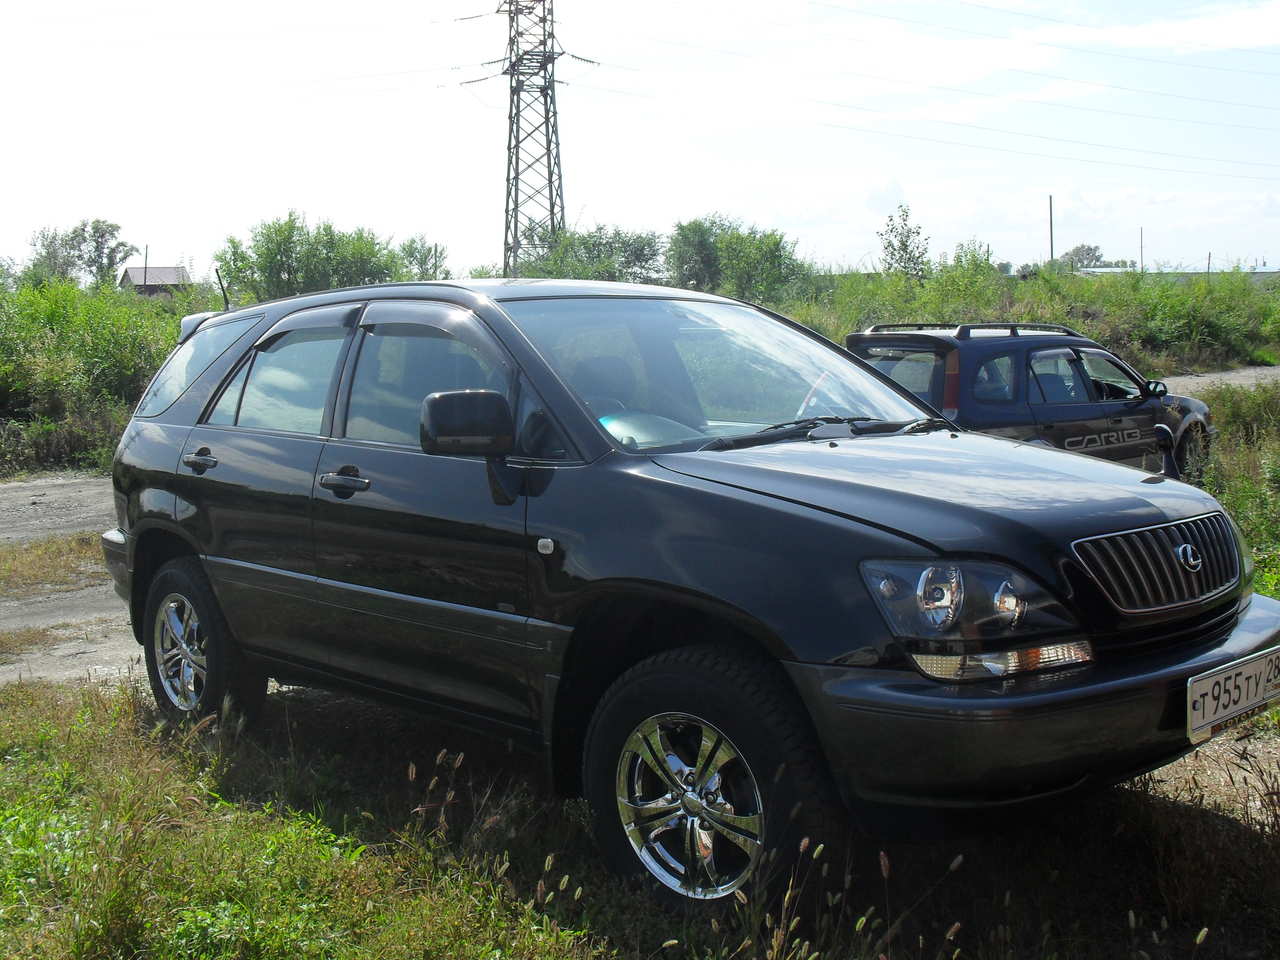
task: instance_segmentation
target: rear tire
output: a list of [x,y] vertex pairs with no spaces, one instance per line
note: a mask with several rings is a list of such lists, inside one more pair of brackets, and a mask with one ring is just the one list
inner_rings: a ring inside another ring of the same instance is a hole
[[850,819],[835,797],[806,715],[777,664],[719,647],[703,646],[672,650],[649,658],[624,673],[603,696],[589,725],[584,753],[583,781],[597,841],[609,865],[618,873],[646,875],[664,892],[683,902],[721,900],[744,888],[759,888],[788,875],[806,836],[812,844],[841,842],[850,831]]
[[182,556],[163,565],[152,580],[147,596],[142,634],[148,676],[152,692],[160,711],[174,721],[199,719],[222,710],[225,704],[250,719],[257,717],[265,698],[267,679],[263,673],[248,666],[240,654],[198,558]]

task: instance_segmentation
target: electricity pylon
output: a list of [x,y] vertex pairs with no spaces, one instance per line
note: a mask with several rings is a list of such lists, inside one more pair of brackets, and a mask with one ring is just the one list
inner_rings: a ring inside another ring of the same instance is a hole
[[510,90],[503,274],[508,277],[520,276],[520,263],[544,251],[551,236],[564,229],[565,224],[554,72],[555,62],[563,53],[556,40],[554,30],[553,0],[503,0],[497,11],[509,13],[509,39],[503,71],[509,78]]

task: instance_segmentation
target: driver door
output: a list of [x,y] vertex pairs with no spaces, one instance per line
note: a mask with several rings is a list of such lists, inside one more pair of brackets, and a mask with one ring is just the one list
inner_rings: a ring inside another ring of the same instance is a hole
[[1107,423],[1110,441],[1104,448],[1108,458],[1136,467],[1160,470],[1163,462],[1156,442],[1155,429],[1160,403],[1158,398],[1148,396],[1144,384],[1115,358],[1102,350],[1080,349],[1079,354],[1097,406]]

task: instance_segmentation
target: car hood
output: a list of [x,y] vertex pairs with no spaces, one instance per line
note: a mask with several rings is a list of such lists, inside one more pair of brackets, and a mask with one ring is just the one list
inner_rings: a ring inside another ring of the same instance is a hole
[[1017,543],[1047,558],[1078,538],[1182,519],[1221,509],[1213,497],[1194,487],[1100,459],[987,435],[946,430],[905,436],[865,436],[846,440],[785,442],[728,451],[704,451],[655,455],[654,462],[668,470],[817,508],[888,530],[943,551],[990,553],[992,543]]

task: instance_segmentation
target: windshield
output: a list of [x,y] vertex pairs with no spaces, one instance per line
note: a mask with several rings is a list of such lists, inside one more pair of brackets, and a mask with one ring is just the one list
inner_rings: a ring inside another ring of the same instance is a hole
[[631,450],[683,449],[700,446],[715,438],[744,436],[781,422],[810,417],[857,417],[888,421],[910,421],[929,414],[829,347],[746,306],[708,302],[611,298],[506,301],[503,306],[555,370],[620,444]]

